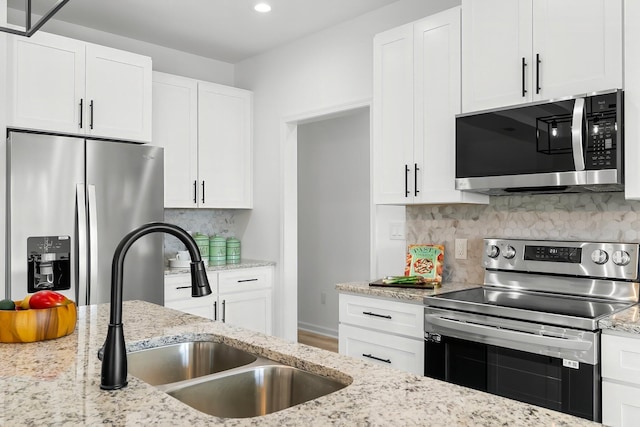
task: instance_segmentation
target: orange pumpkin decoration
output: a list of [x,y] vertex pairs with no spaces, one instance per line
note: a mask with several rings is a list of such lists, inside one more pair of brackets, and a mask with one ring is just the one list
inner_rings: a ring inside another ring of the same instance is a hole
[[77,310],[76,306],[73,302],[69,304],[45,309],[40,309],[18,310],[14,311],[6,310],[0,310],[0,342],[5,343],[22,343],[39,341],[53,339],[65,336],[71,334],[75,329],[77,318]]

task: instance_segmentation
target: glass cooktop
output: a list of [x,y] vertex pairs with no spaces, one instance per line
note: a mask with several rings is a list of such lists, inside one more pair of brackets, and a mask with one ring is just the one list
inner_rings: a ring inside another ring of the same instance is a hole
[[597,320],[610,315],[633,305],[633,303],[604,301],[596,299],[574,297],[565,295],[556,295],[546,293],[506,290],[484,287],[461,290],[424,298],[425,305],[430,306],[519,319],[564,326],[585,328],[593,330],[597,329]]

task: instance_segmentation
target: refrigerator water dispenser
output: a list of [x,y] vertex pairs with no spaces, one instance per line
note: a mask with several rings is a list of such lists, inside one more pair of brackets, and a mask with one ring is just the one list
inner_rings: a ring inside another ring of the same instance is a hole
[[28,275],[28,292],[32,293],[37,291],[46,289],[51,290],[67,290],[71,288],[71,276],[70,263],[71,241],[70,236],[46,236],[42,237],[27,237]]

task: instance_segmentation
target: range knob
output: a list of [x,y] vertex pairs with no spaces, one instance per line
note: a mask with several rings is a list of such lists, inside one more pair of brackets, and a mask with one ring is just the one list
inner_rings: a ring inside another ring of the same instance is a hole
[[500,252],[498,246],[494,245],[488,245],[486,249],[486,255],[490,258],[497,258]]
[[511,259],[515,257],[516,253],[516,252],[515,248],[511,246],[507,246],[504,251],[503,256],[503,257],[507,259]]
[[600,265],[604,264],[608,261],[609,257],[607,252],[601,249],[597,249],[592,252],[591,257],[592,261],[597,264]]
[[624,266],[628,264],[631,260],[631,258],[628,252],[622,250],[618,250],[613,253],[612,258],[613,262],[617,265],[620,266]]

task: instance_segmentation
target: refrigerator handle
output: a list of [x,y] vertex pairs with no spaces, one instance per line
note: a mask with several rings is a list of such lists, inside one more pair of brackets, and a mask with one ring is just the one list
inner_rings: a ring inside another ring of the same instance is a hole
[[87,250],[87,229],[86,206],[85,188],[84,184],[77,184],[76,189],[77,230],[77,239],[78,249],[75,262],[76,268],[76,282],[78,305],[83,305],[88,304],[87,285]]
[[[98,282],[98,234],[98,225],[96,199],[96,192],[95,185],[87,185],[88,195],[88,205],[89,211],[88,215],[89,245],[89,289],[92,289],[96,287]],[[89,291],[89,303],[91,303],[91,292]]]

